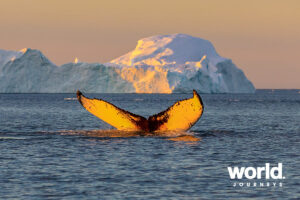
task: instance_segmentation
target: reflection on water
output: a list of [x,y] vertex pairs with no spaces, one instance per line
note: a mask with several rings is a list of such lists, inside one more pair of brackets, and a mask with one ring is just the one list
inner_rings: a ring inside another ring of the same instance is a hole
[[200,141],[200,138],[198,138],[192,135],[192,133],[188,132],[169,131],[159,132],[153,132],[133,131],[126,131],[114,130],[111,129],[107,130],[70,130],[58,131],[63,135],[84,135],[90,137],[111,138],[117,138],[138,137],[156,137],[165,138],[168,140],[174,141],[193,142]]
[[191,135],[187,135],[185,136],[180,136],[173,138],[168,138],[168,140],[175,141],[191,142],[196,142],[201,140],[201,139]]

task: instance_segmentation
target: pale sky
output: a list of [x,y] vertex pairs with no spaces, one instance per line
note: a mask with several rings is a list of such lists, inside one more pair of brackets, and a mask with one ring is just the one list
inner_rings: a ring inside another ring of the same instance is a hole
[[27,47],[40,50],[53,62],[58,65],[73,61],[76,56],[80,61],[105,63],[134,49],[137,40],[148,36],[162,34],[183,33],[209,40],[211,41],[220,55],[232,59],[235,64],[244,71],[246,75],[257,88],[300,88],[300,65],[298,59],[300,60],[300,0],[177,0],[46,0],[0,0],[0,49],[17,50]]

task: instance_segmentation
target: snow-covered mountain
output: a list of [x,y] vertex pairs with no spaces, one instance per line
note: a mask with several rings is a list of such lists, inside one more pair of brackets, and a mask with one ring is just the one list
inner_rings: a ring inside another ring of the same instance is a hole
[[79,89],[85,92],[129,93],[133,92],[142,93],[158,93],[189,92],[193,89],[207,93],[225,93],[229,92],[236,93],[253,93],[255,89],[249,80],[245,77],[244,73],[233,64],[231,60],[219,56],[213,46],[209,41],[183,34],[173,34],[171,35],[163,35],[150,37],[139,40],[136,48],[132,51],[106,64],[92,63],[85,63],[81,62],[76,58],[74,62],[65,64],[61,66],[57,66],[47,59],[40,51],[31,49],[24,49],[20,52],[0,50],[0,92],[54,92],[74,92]]

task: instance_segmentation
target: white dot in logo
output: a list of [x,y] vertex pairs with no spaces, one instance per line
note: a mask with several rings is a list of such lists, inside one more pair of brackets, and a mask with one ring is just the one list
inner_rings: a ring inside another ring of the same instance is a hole
[[282,178],[285,179],[285,176]]

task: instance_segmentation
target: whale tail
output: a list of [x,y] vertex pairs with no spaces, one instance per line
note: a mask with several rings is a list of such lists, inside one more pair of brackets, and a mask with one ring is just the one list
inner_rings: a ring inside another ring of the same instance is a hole
[[149,117],[148,121],[150,128],[150,130],[159,131],[171,131],[176,130],[185,131],[191,128],[200,118],[203,112],[204,108],[203,103],[201,98],[195,90],[193,90],[193,97],[188,99],[178,101],[167,109],[167,110],[161,112],[155,115]]
[[147,119],[141,116],[131,113],[116,106],[108,102],[101,99],[90,99],[86,97],[79,91],[77,91],[77,99],[85,109],[97,117],[119,130],[134,131],[145,131],[149,132],[158,131],[185,131],[192,127],[199,119],[203,112],[204,106],[201,98],[195,90],[193,92],[193,97],[188,99],[182,100],[177,102],[164,111],[152,116]]
[[77,98],[78,100],[85,109],[97,117],[119,130],[138,130],[136,131],[142,130],[142,127],[147,126],[147,119],[138,115],[131,113],[120,108],[110,103],[100,99],[90,99],[86,97],[79,91],[77,91]]

